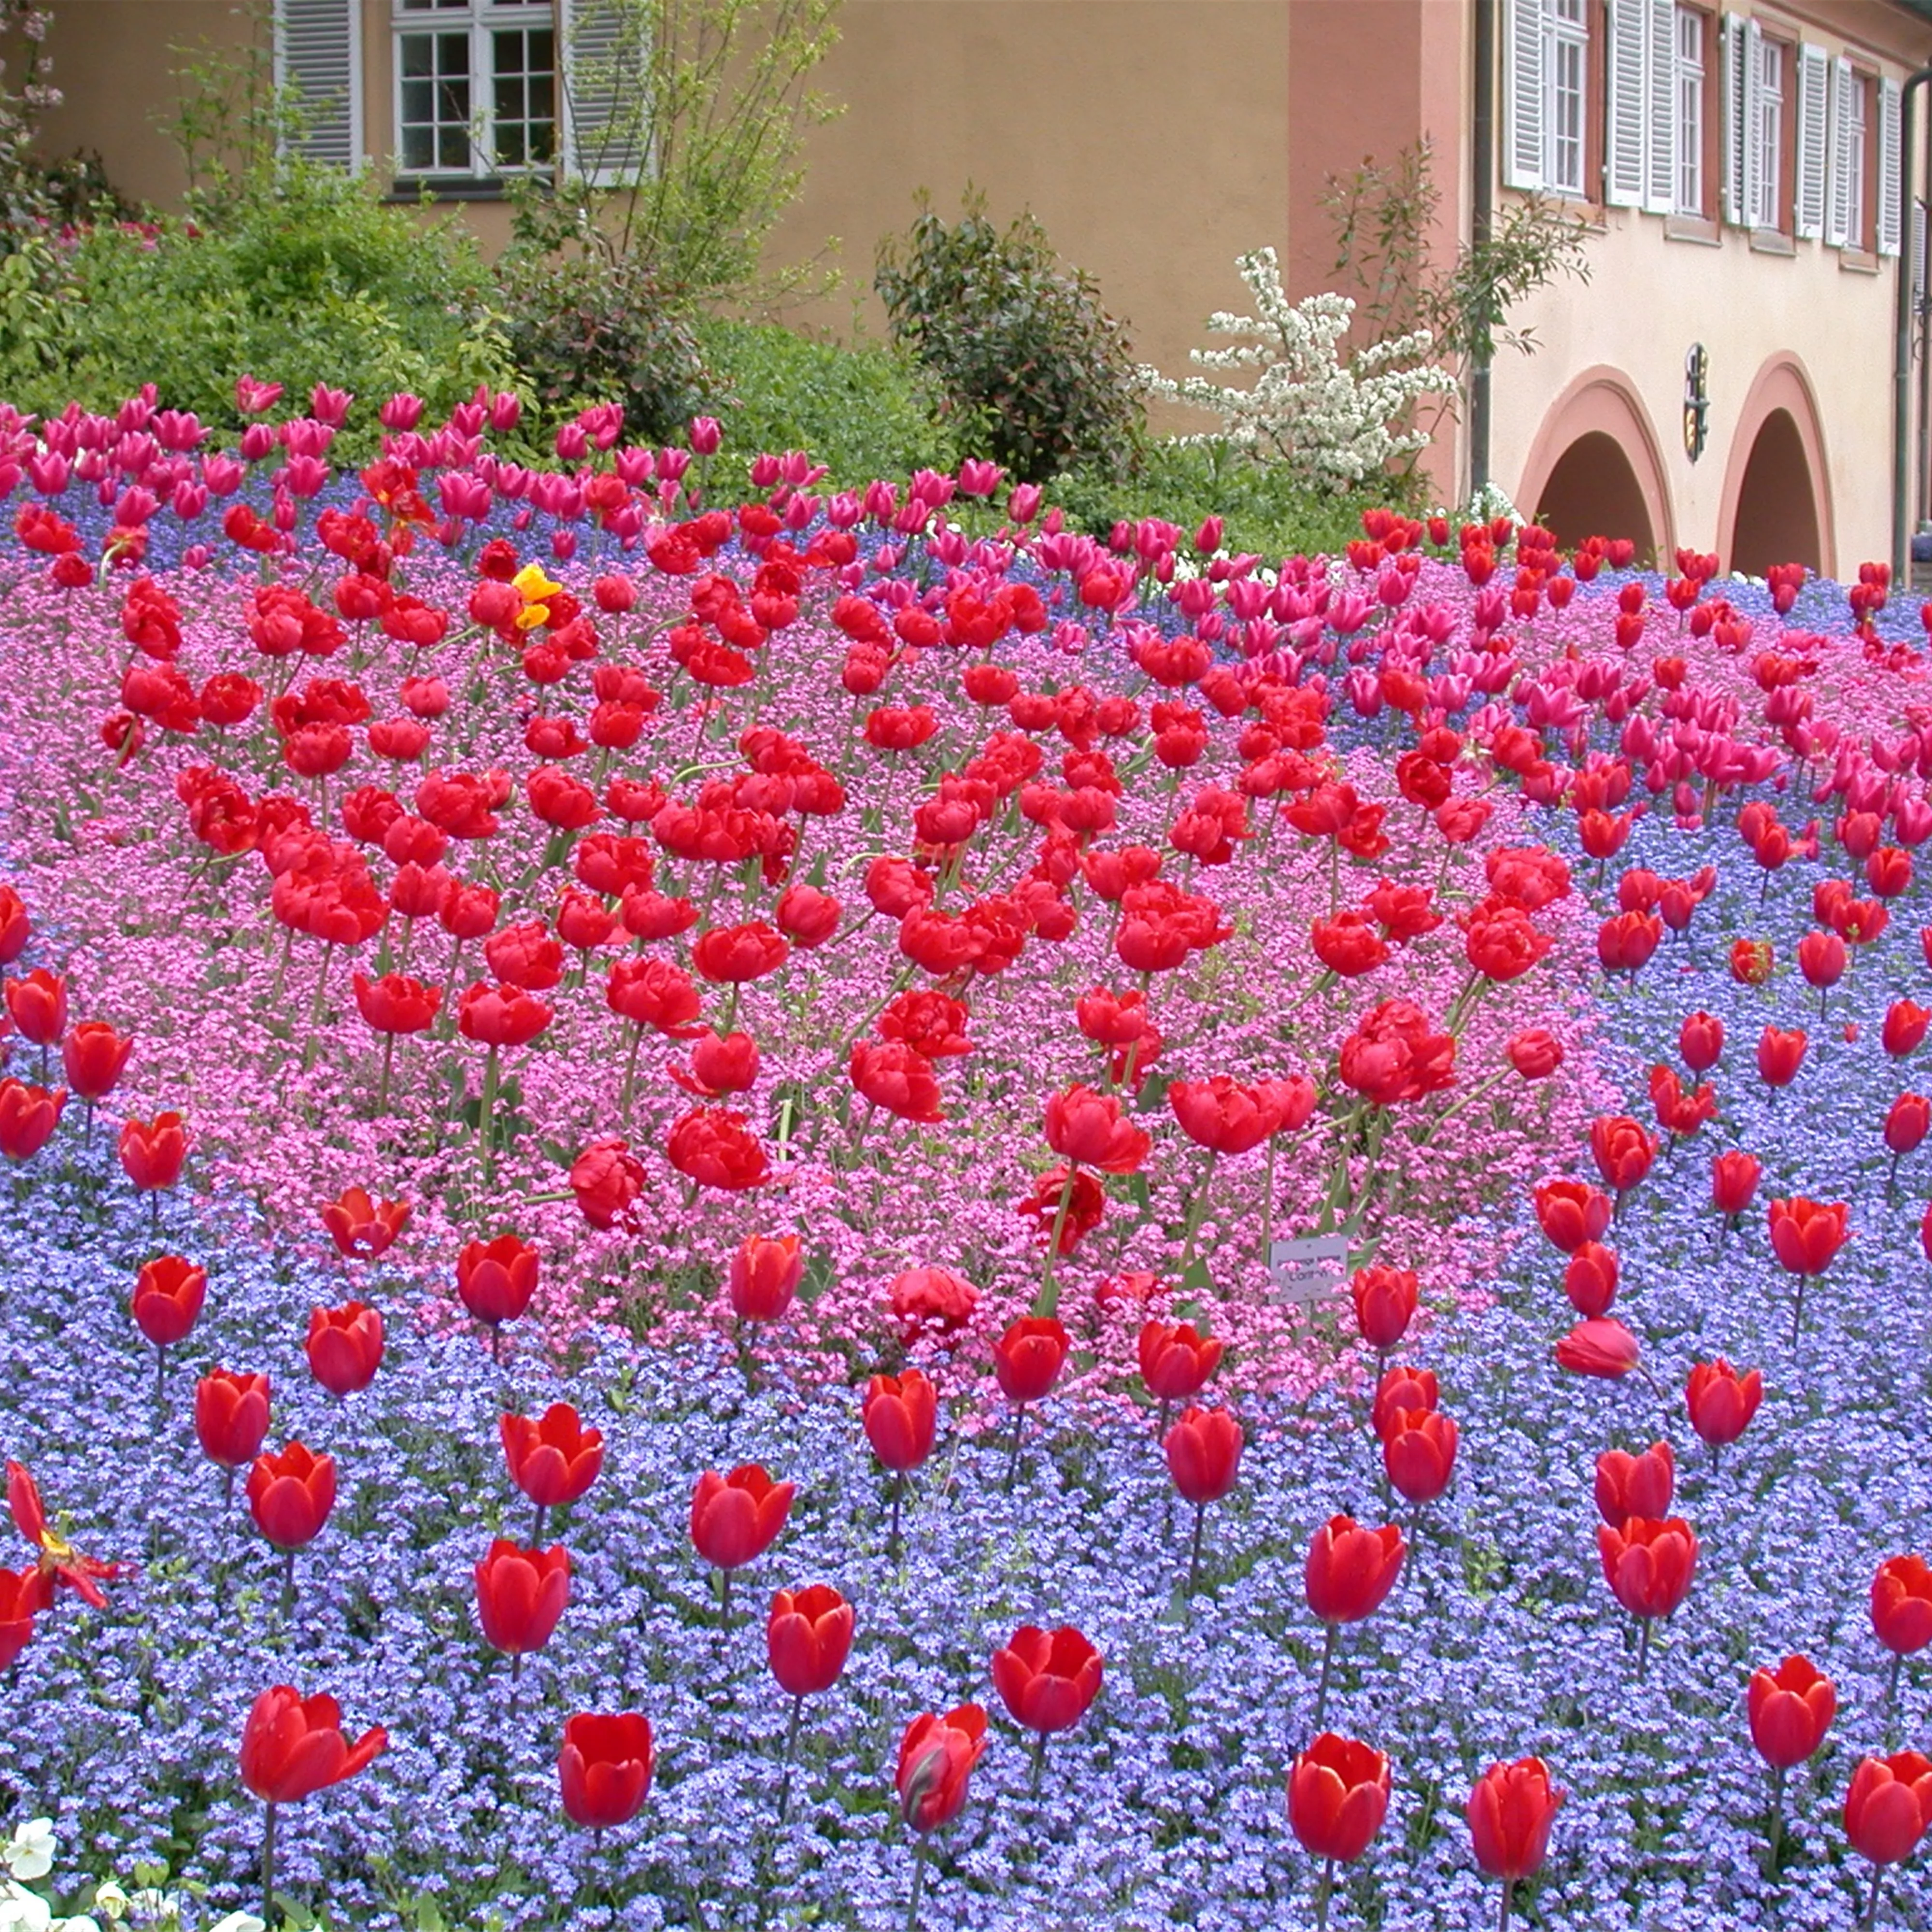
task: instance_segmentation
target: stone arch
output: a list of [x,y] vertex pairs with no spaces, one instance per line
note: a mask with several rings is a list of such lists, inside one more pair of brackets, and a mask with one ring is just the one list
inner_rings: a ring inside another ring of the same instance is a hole
[[1798,562],[1825,576],[1835,574],[1835,534],[1822,423],[1808,378],[1796,356],[1780,353],[1762,366],[1748,392],[1730,447],[1718,524],[1722,556],[1727,567],[1760,576],[1772,562]]
[[1568,548],[1588,535],[1630,538],[1641,556],[1667,557],[1676,544],[1674,515],[1659,445],[1640,397],[1626,377],[1610,365],[1597,365],[1576,376],[1547,412],[1531,448],[1515,498],[1520,508],[1551,528],[1559,544]]

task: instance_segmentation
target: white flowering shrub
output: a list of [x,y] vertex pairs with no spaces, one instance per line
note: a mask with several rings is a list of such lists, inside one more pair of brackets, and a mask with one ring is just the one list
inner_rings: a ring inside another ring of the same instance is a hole
[[1339,348],[1356,306],[1351,298],[1331,292],[1290,302],[1282,287],[1276,251],[1265,248],[1239,256],[1237,266],[1258,311],[1252,316],[1216,312],[1207,322],[1209,332],[1245,339],[1229,347],[1192,351],[1191,360],[1203,370],[1258,371],[1250,387],[1223,385],[1194,374],[1178,382],[1149,367],[1141,372],[1154,396],[1211,411],[1221,418],[1224,438],[1262,460],[1283,462],[1308,484],[1330,490],[1353,486],[1382,472],[1390,459],[1418,452],[1428,440],[1426,432],[1406,424],[1413,404],[1424,394],[1453,394],[1456,382],[1448,370],[1426,361],[1433,340],[1426,328],[1366,346],[1345,362]]

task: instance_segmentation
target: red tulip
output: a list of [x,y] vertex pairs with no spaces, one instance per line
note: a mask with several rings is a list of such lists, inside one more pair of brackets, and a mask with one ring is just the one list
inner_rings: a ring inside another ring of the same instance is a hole
[[852,1607],[836,1588],[816,1584],[796,1593],[780,1589],[772,1598],[767,1625],[768,1660],[774,1676],[785,1693],[796,1700],[823,1693],[836,1682],[844,1670],[851,1646],[854,1618]]
[[1510,1764],[1493,1764],[1474,1785],[1465,1810],[1474,1854],[1480,1870],[1504,1881],[1506,1889],[1538,1871],[1544,1862],[1551,1827],[1567,1794],[1551,1785],[1546,1766],[1533,1756]]
[[1914,1052],[1925,1038],[1928,1026],[1932,1024],[1932,1010],[1919,1006],[1910,1000],[1901,998],[1888,1007],[1880,1037],[1886,1052],[1895,1058],[1903,1058]]
[[1027,1316],[1012,1322],[994,1349],[994,1367],[1000,1388],[1010,1400],[1022,1406],[1042,1400],[1051,1390],[1062,1368],[1070,1342],[1066,1330],[1054,1318]]
[[185,1339],[193,1329],[204,1304],[207,1286],[206,1270],[178,1256],[165,1256],[146,1264],[140,1270],[132,1294],[130,1311],[134,1322],[146,1339],[159,1349],[165,1349]]
[[458,1008],[458,1028],[463,1036],[494,1049],[516,1047],[526,1044],[548,1027],[553,1016],[552,1008],[531,994],[512,985],[472,984],[462,995]]
[[201,1378],[196,1387],[195,1420],[197,1437],[205,1456],[230,1470],[252,1461],[259,1454],[269,1420],[270,1383],[266,1375],[233,1372],[218,1367]]
[[1845,970],[1849,956],[1845,940],[1835,932],[1814,931],[1808,932],[1799,942],[1796,952],[1801,971],[1806,981],[1823,992],[1839,982]]
[[1163,1450],[1176,1489],[1185,1500],[1199,1506],[1224,1498],[1234,1486],[1244,1440],[1240,1425],[1228,1410],[1190,1406],[1184,1410],[1164,1439]]
[[68,1006],[65,980],[41,968],[17,980],[10,978],[4,982],[4,1002],[16,1028],[24,1040],[44,1048],[58,1043],[66,1028]]
[[1918,1752],[1906,1750],[1884,1758],[1868,1756],[1861,1760],[1853,1774],[1843,1814],[1846,1835],[1854,1850],[1878,1866],[1900,1862],[1912,1855],[1932,1820],[1932,1761]]
[[542,1648],[548,1642],[569,1597],[571,1568],[568,1552],[560,1544],[546,1550],[526,1550],[506,1539],[494,1539],[487,1556],[475,1566],[479,1621],[485,1641],[497,1651],[516,1657]]
[[936,1431],[937,1397],[932,1383],[920,1370],[909,1368],[897,1376],[874,1376],[868,1380],[863,1401],[862,1426],[868,1440],[883,1466],[902,1474],[921,1465],[931,1452]]
[[1648,1173],[1657,1151],[1658,1143],[1634,1118],[1628,1116],[1600,1117],[1592,1123],[1590,1138],[1592,1154],[1606,1186],[1619,1196],[1637,1186]]
[[22,902],[13,888],[0,884],[0,965],[10,964],[20,957],[31,935],[31,924]]
[[189,1143],[180,1113],[171,1111],[157,1114],[151,1123],[131,1118],[122,1127],[118,1152],[124,1172],[137,1190],[158,1190],[173,1186],[178,1180]]
[[1612,1317],[1590,1318],[1576,1324],[1556,1346],[1556,1358],[1559,1366],[1575,1372],[1605,1379],[1619,1379],[1638,1365],[1640,1350],[1636,1339],[1624,1325]]
[[0,1672],[8,1669],[26,1646],[32,1635],[32,1618],[41,1600],[40,1578],[38,1569],[28,1568],[16,1574],[0,1569]]
[[1722,1054],[1725,1033],[1723,1020],[1701,1010],[1688,1015],[1680,1026],[1679,1051],[1687,1066],[1694,1072],[1703,1072],[1718,1063]]
[[790,946],[782,935],[765,922],[755,921],[736,926],[712,928],[701,934],[692,945],[692,964],[700,976],[715,982],[744,983],[766,975],[782,965],[789,955]]
[[1906,1093],[1894,1099],[1886,1115],[1882,1131],[1885,1144],[1894,1156],[1893,1165],[1894,1174],[1898,1160],[1916,1150],[1932,1127],[1932,1102],[1918,1094]]
[[119,1081],[134,1045],[133,1036],[121,1036],[106,1022],[90,1021],[80,1023],[68,1034],[62,1051],[63,1068],[69,1089],[88,1102],[98,1101],[112,1090]]
[[247,1498],[257,1527],[268,1542],[286,1552],[310,1543],[323,1527],[332,1509],[336,1492],[334,1463],[331,1456],[316,1456],[299,1442],[291,1442],[282,1450],[259,1455],[251,1468],[246,1489]]
[[1780,1264],[1800,1279],[1794,1306],[1792,1342],[1795,1346],[1802,1323],[1804,1282],[1811,1276],[1822,1275],[1849,1237],[1846,1206],[1844,1203],[1821,1204],[1804,1197],[1775,1198],[1768,1204],[1768,1216],[1772,1246]]
[[1564,1063],[1564,1051],[1561,1042],[1544,1028],[1531,1028],[1516,1034],[1507,1044],[1504,1052],[1514,1070],[1526,1082],[1549,1078]]
[[426,1030],[434,1022],[443,998],[441,988],[393,972],[374,981],[358,970],[352,980],[353,994],[361,1017],[372,1030],[390,1036],[412,1034]]
[[1412,1504],[1432,1502],[1446,1490],[1453,1474],[1459,1434],[1456,1422],[1435,1409],[1397,1411],[1382,1438],[1384,1471],[1393,1487]]
[[724,1191],[740,1191],[760,1186],[770,1175],[769,1163],[761,1144],[748,1130],[743,1113],[717,1108],[698,1108],[686,1114],[674,1124],[666,1140],[666,1157],[678,1172],[697,1184]]
[[354,1299],[336,1308],[313,1308],[304,1348],[309,1364],[316,1382],[337,1396],[346,1396],[368,1386],[382,1360],[384,1348],[383,1322],[380,1310]]
[[68,1095],[65,1088],[50,1090],[12,1078],[0,1080],[0,1153],[16,1162],[30,1159],[45,1145],[58,1126]]
[[536,1249],[516,1236],[506,1233],[487,1243],[471,1240],[458,1256],[456,1270],[458,1292],[466,1309],[476,1318],[496,1329],[506,1322],[518,1320],[526,1312],[538,1285],[541,1260]]
[[690,1520],[691,1539],[700,1556],[716,1568],[728,1570],[748,1564],[770,1546],[784,1527],[795,1492],[790,1483],[775,1484],[761,1466],[743,1464],[726,1476],[707,1470],[700,1477],[694,1491]]
[[1612,1208],[1609,1198],[1600,1190],[1579,1180],[1561,1179],[1538,1185],[1532,1197],[1537,1218],[1544,1233],[1561,1252],[1571,1254],[1588,1241],[1596,1241],[1608,1228]]
[[271,1805],[296,1802],[357,1774],[387,1748],[387,1734],[380,1726],[370,1729],[351,1747],[341,1732],[340,1709],[333,1697],[321,1694],[304,1699],[292,1688],[281,1684],[263,1691],[255,1701],[245,1724],[239,1751],[240,1775],[247,1789]]
[[1370,1412],[1370,1426],[1378,1442],[1385,1439],[1399,1414],[1408,1411],[1436,1409],[1439,1402],[1438,1381],[1433,1371],[1396,1364],[1386,1370],[1378,1380]]
[[728,1276],[728,1295],[734,1314],[740,1319],[771,1322],[782,1318],[789,1309],[803,1272],[804,1263],[800,1239],[796,1234],[773,1237],[748,1235],[732,1257]]
[[1634,1616],[1644,1620],[1669,1616],[1683,1600],[1692,1580],[1700,1546],[1694,1530],[1680,1517],[1658,1520],[1632,1517],[1619,1527],[1600,1525],[1598,1533],[1600,1556],[1606,1579],[1618,1603]]
[[638,1714],[609,1714],[580,1713],[567,1720],[558,1760],[562,1808],[571,1821],[581,1828],[599,1832],[623,1825],[636,1815],[648,1793],[655,1762],[652,1730],[648,1719]]
[[1048,1633],[1033,1626],[1023,1626],[991,1660],[994,1684],[1013,1719],[1022,1728],[1044,1736],[1071,1729],[1080,1721],[1101,1688],[1103,1667],[1101,1654],[1083,1633],[1069,1625]]
[[1820,1747],[1837,1706],[1833,1682],[1802,1654],[1787,1657],[1775,1671],[1762,1668],[1754,1672],[1748,1684],[1747,1702],[1749,1725],[1754,1744],[1768,1764],[1778,1771],[1787,1770],[1813,1756]]
[[1750,1205],[1761,1174],[1760,1163],[1754,1155],[1742,1150],[1730,1150],[1715,1156],[1713,1161],[1712,1189],[1713,1204],[1718,1211],[1734,1223]]
[[1288,1817],[1295,1836],[1312,1856],[1327,1861],[1351,1862],[1360,1857],[1381,1827],[1388,1801],[1391,1784],[1388,1760],[1365,1744],[1324,1731],[1296,1757],[1288,1785]]
[[1695,1364],[1690,1373],[1687,1387],[1687,1404],[1692,1426],[1700,1438],[1716,1448],[1735,1441],[1741,1436],[1756,1413],[1762,1396],[1761,1372],[1754,1369],[1741,1376],[1722,1356],[1710,1362]]
[[1223,1075],[1204,1081],[1176,1080],[1169,1084],[1166,1096],[1176,1120],[1190,1140],[1214,1153],[1236,1155],[1249,1151],[1280,1130],[1282,1123],[1281,1108],[1270,1082],[1245,1086]]
[[576,1408],[566,1402],[553,1404],[538,1420],[506,1413],[500,1420],[500,1436],[512,1480],[540,1511],[574,1503],[588,1491],[601,1471],[604,1450],[600,1431],[584,1428]]
[[986,1714],[981,1707],[968,1703],[940,1716],[928,1712],[914,1720],[903,1736],[896,1771],[896,1787],[902,1817],[914,1831],[924,1835],[946,1824],[964,1808],[970,1773],[985,1750]]
[[1333,1625],[1365,1619],[1384,1602],[1400,1573],[1406,1549],[1399,1527],[1391,1524],[1376,1530],[1358,1525],[1352,1517],[1338,1514],[1317,1529],[1306,1560],[1304,1579],[1309,1607],[1319,1621]]
[[1138,1338],[1137,1351],[1141,1376],[1150,1394],[1162,1404],[1192,1400],[1214,1373],[1223,1357],[1225,1344],[1207,1338],[1192,1324],[1168,1324],[1152,1319],[1143,1325]]
[[1887,1559],[1876,1573],[1870,1592],[1870,1616],[1874,1632],[1881,1642],[1899,1657],[1912,1654],[1932,1643],[1932,1568],[1916,1555],[1903,1555]]
[[1762,1033],[1756,1054],[1760,1077],[1768,1086],[1780,1088],[1789,1085],[1796,1077],[1805,1057],[1808,1036],[1802,1028],[1784,1032],[1767,1025]]
[[1384,1354],[1400,1345],[1419,1305],[1418,1280],[1414,1272],[1377,1263],[1357,1271],[1350,1282],[1351,1293],[1359,1333],[1366,1345]]
[[1120,1174],[1136,1172],[1152,1144],[1147,1132],[1124,1117],[1120,1097],[1076,1084],[1048,1098],[1046,1111],[1046,1135],[1052,1149],[1070,1162]]
[[1605,1316],[1614,1303],[1618,1282],[1618,1262],[1615,1252],[1595,1242],[1586,1242],[1570,1256],[1566,1265],[1564,1281],[1566,1295],[1578,1312],[1588,1319]]
[[336,1199],[320,1204],[320,1216],[341,1256],[374,1259],[386,1252],[410,1223],[412,1211],[410,1204],[402,1201],[376,1202],[360,1186],[350,1187]]
[[567,1180],[582,1215],[592,1227],[609,1229],[626,1215],[644,1187],[645,1177],[643,1165],[622,1139],[611,1138],[594,1142],[584,1148],[571,1168]]
[[1658,1442],[1637,1456],[1616,1449],[1600,1454],[1594,1468],[1594,1499],[1604,1522],[1616,1528],[1632,1516],[1660,1519],[1667,1515],[1674,1492],[1674,1455],[1669,1442]]

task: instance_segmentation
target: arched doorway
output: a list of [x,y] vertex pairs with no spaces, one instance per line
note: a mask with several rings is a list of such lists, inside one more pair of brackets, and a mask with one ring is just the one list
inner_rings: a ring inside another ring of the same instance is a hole
[[1760,576],[1772,563],[1801,562],[1822,575],[1834,574],[1837,562],[1834,512],[1821,422],[1808,376],[1796,356],[1780,352],[1762,365],[1747,391],[1728,448],[1718,529],[1725,567]]
[[1642,559],[1668,556],[1676,541],[1672,501],[1660,446],[1641,397],[1623,373],[1610,364],[1588,367],[1574,378],[1543,416],[1520,473],[1514,500],[1526,513],[1534,513],[1566,548],[1592,535],[1630,539]]
[[1762,424],[1752,442],[1741,480],[1733,524],[1730,561],[1732,569],[1762,578],[1772,565],[1799,562],[1816,573],[1822,568],[1818,514],[1802,438],[1791,413],[1782,408],[1773,410]]
[[1656,542],[1641,484],[1622,445],[1608,432],[1598,429],[1580,436],[1560,455],[1543,488],[1534,512],[1538,522],[1551,530],[1558,546],[1569,550],[1592,536],[1629,538],[1641,556],[1653,554]]

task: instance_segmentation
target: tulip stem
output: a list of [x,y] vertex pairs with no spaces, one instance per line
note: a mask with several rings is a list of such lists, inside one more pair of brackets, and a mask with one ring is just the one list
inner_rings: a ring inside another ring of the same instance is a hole
[[157,1369],[154,1395],[154,1426],[158,1435],[162,1428],[165,1414],[165,1382],[166,1353],[166,1346],[158,1346],[157,1351]]
[[511,1727],[514,1730],[519,1709],[520,1694],[520,1677],[524,1659],[523,1652],[518,1652],[513,1655],[512,1676],[512,1692],[509,1714]]
[[1004,1486],[1005,1491],[1010,1494],[1014,1486],[1018,1469],[1023,1433],[1028,1406],[1023,1402],[1017,1406],[1011,1450]]
[[923,1886],[926,1861],[927,1848],[926,1839],[922,1836],[916,1840],[913,1876],[905,1932],[917,1932],[919,1907]]
[[1268,1140],[1264,1174],[1260,1247],[1261,1260],[1264,1268],[1269,1264],[1272,1243],[1272,1214],[1276,1191],[1276,1136],[1270,1136]]
[[1316,1896],[1316,1932],[1325,1932],[1328,1926],[1334,1870],[1334,1860],[1330,1858],[1324,1861]]
[[1167,1432],[1171,1408],[1171,1400],[1164,1396],[1160,1401],[1157,1414],[1155,1438],[1157,1445],[1163,1445]]
[[1886,1738],[1888,1750],[1891,1748],[1895,1731],[1897,1706],[1904,1658],[1904,1653],[1894,1652],[1888,1674],[1884,1710]]
[[277,1806],[272,1799],[266,1804],[261,1868],[262,1916],[266,1923],[273,1924],[273,1884],[274,1873]]
[[545,1526],[548,1506],[539,1503],[536,1508],[532,1534],[531,1547],[534,1549],[540,1548]]
[[1329,1693],[1338,1627],[1334,1622],[1324,1622],[1324,1640],[1315,1710],[1311,1726],[1311,1734],[1320,1733]]
[[1184,1280],[1192,1264],[1200,1229],[1205,1217],[1218,1156],[1218,1149],[1209,1149],[1207,1167],[1189,1219],[1179,1272]]
[[1796,1347],[1799,1337],[1804,1310],[1804,1294],[1808,1277],[1802,1274],[1798,1276],[1791,1336],[1791,1346]]
[[385,1033],[383,1052],[376,1111],[379,1117],[386,1114],[390,1088],[392,1069],[396,1036],[394,1031]]
[[1192,1541],[1186,1593],[1190,1599],[1195,1592],[1198,1573],[1203,1537],[1205,1503],[1204,1500],[1196,1504],[1196,1517]]
[[1777,1880],[1784,1825],[1784,1790],[1786,1772],[1784,1766],[1774,1765],[1770,1772],[1771,1796],[1766,1876],[1774,1882]]
[[488,1049],[478,1116],[478,1141],[483,1182],[487,1187],[491,1179],[493,1162],[491,1138],[492,1118],[498,1088],[500,1067],[498,1047],[493,1042]]
[[1872,1932],[1876,1923],[1884,1868],[1882,1864],[1874,1864],[1871,1887],[1866,1910],[1862,1920],[1863,1932]]
[[898,1559],[901,1550],[900,1520],[905,1482],[904,1471],[895,1472],[892,1491],[891,1510],[888,1540],[888,1558],[895,1562]]
[[1506,1877],[1502,1885],[1502,1899],[1498,1924],[1498,1932],[1508,1932],[1512,1912],[1514,1879]]
[[804,1700],[802,1694],[794,1695],[784,1751],[782,1773],[777,1812],[778,1822],[782,1825],[787,1818],[796,1744],[801,1724]]
[[720,1572],[722,1581],[720,1614],[721,1628],[729,1630],[730,1620],[731,1572],[728,1568]]
[[1047,1732],[1042,1730],[1036,1732],[1032,1754],[1028,1794],[1036,1797],[1040,1790],[1042,1778],[1047,1739]]
[[1640,1634],[1637,1676],[1640,1684],[1646,1679],[1652,1619],[1648,1616],[1640,1618]]
[[284,1552],[284,1558],[281,1610],[282,1617],[285,1624],[292,1615],[295,1600],[295,1569],[296,1552],[292,1546]]
[[1051,1318],[1056,1313],[1058,1298],[1054,1276],[1062,1237],[1075,1191],[1078,1172],[1077,1166],[1070,1162],[1048,1240],[1041,1287],[1032,1312],[1036,1318]]

